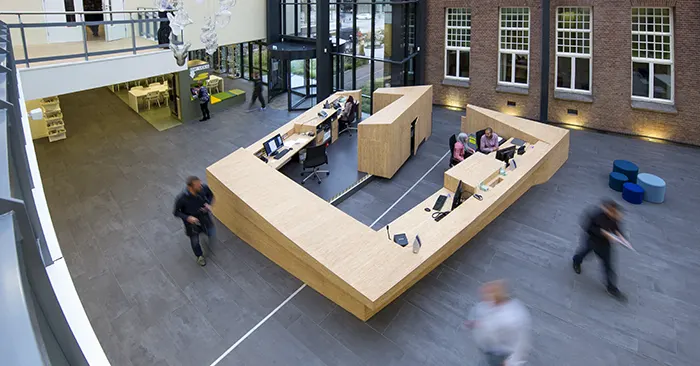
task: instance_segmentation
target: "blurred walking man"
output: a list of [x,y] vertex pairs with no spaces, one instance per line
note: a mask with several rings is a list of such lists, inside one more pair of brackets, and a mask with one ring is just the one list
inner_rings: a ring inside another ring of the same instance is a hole
[[466,324],[472,329],[475,342],[484,356],[481,365],[490,366],[519,366],[524,364],[529,345],[529,335],[531,322],[528,310],[521,302],[508,296],[506,285],[502,279],[484,284],[481,289],[482,301],[477,304],[470,313],[469,319]]
[[601,259],[607,283],[607,290],[612,296],[621,301],[626,301],[625,295],[620,292],[616,285],[616,275],[613,269],[613,251],[610,240],[614,240],[614,236],[624,238],[620,231],[620,222],[623,216],[622,212],[618,204],[612,200],[606,200],[601,204],[600,208],[591,213],[586,219],[584,227],[586,237],[582,245],[573,258],[573,269],[577,274],[581,274],[581,265],[584,258],[592,251]]
[[212,243],[215,237],[215,227],[210,213],[214,198],[213,194],[207,185],[204,185],[198,177],[190,176],[187,180],[187,186],[184,192],[178,195],[175,204],[174,211],[174,215],[182,219],[185,227],[185,233],[190,239],[192,249],[199,265],[204,266],[206,263],[200,243],[199,236],[202,232],[206,233],[209,239],[209,243]]
[[259,74],[255,73],[253,79],[254,83],[252,99],[250,100],[249,110],[252,110],[253,105],[255,104],[256,100],[259,100],[261,104],[260,110],[265,110],[266,107],[262,91],[262,85],[263,87],[262,80]]

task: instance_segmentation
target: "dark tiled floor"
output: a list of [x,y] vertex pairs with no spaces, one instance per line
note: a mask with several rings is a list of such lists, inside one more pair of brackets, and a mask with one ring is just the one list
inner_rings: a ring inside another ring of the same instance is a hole
[[[479,284],[494,278],[509,278],[516,295],[530,307],[533,317],[533,348],[529,363],[536,366],[697,365],[700,355],[697,340],[700,336],[700,250],[698,246],[699,228],[694,223],[700,198],[699,149],[657,144],[610,135],[573,131],[569,162],[546,184],[534,188],[437,269],[365,324],[307,287],[222,361],[221,365],[476,365],[477,352],[463,322],[476,297]],[[159,133],[105,89],[61,97],[69,138],[57,143],[38,142],[36,147],[46,192],[61,246],[85,309],[113,365],[208,365],[302,284],[220,226],[219,242],[212,243],[209,263],[204,269],[195,264],[180,223],[171,214],[172,201],[187,174],[204,175],[204,168],[240,146],[246,146],[292,117],[285,110],[245,113],[243,105],[216,115],[207,123],[191,123]],[[594,261],[585,262],[583,275],[572,274],[569,259],[580,238],[579,220],[583,211],[602,197],[616,197],[606,186],[612,159],[629,157],[640,163],[642,170],[660,174],[669,184],[666,204],[627,207],[626,228],[640,254],[618,250],[620,285],[631,297],[628,305],[620,305],[603,294],[598,264]],[[460,112],[434,108],[434,134],[391,181],[375,180],[338,206],[364,223],[372,223],[445,154],[447,137],[458,129]],[[376,224],[382,226],[440,187],[447,162],[442,161]]]

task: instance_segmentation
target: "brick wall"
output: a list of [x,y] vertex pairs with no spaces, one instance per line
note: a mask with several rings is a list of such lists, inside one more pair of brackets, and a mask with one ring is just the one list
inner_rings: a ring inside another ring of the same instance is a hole
[[[568,123],[603,130],[662,138],[675,141],[700,145],[700,62],[699,39],[700,29],[700,1],[694,0],[551,0],[549,121]],[[434,102],[438,104],[463,107],[468,103],[539,120],[540,91],[541,17],[541,0],[428,0],[426,62],[426,82],[434,86]],[[631,37],[630,32],[631,10],[632,6],[673,6],[674,33],[675,113],[664,113],[632,108],[631,97]],[[555,74],[556,8],[560,6],[578,6],[593,6],[592,103],[558,99],[554,97]],[[528,6],[531,14],[530,39],[529,95],[525,96],[496,91],[498,75],[498,8],[503,6],[511,7]],[[469,7],[472,13],[472,33],[470,71],[470,84],[468,88],[444,85],[445,7]],[[568,115],[567,109],[578,110],[578,116]],[[516,108],[506,106],[507,101],[517,102]]]

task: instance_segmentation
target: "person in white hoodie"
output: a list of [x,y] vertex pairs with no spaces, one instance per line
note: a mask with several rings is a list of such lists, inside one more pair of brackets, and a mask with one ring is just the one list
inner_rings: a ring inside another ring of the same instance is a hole
[[507,292],[505,281],[501,280],[484,284],[481,289],[482,301],[475,305],[470,314],[469,319],[466,324],[472,329],[474,339],[483,356],[483,365],[494,366],[520,366],[526,363],[525,358],[528,352],[531,321],[527,308],[519,301],[510,297]]

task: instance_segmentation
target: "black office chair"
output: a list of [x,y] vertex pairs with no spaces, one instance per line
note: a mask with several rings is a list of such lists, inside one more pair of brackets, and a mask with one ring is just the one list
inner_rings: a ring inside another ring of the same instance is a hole
[[450,154],[449,166],[451,167],[459,163],[459,161],[455,159],[454,158],[454,151],[455,145],[457,141],[456,135],[453,134],[450,138],[449,140]]
[[352,110],[349,116],[348,121],[341,121],[339,118],[339,123],[346,123],[339,133],[339,135],[345,132],[349,132],[349,136],[353,136],[352,135],[351,131],[357,131],[357,127],[353,125],[353,121],[357,122],[359,119],[358,108],[359,110],[359,101],[354,101],[353,105]]
[[481,142],[481,138],[485,133],[486,129],[482,129],[482,130],[477,131],[475,135],[476,139],[477,151],[481,151],[481,145],[480,147]]
[[321,178],[319,173],[326,173],[327,176],[331,173],[327,170],[319,170],[319,167],[324,164],[328,164],[328,160],[326,152],[326,146],[327,145],[323,144],[318,146],[309,148],[306,149],[306,158],[303,163],[301,175],[302,177],[306,173],[305,169],[313,169],[308,176],[302,180],[301,184],[303,184],[312,177],[316,177],[319,185],[321,182]]

